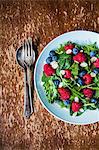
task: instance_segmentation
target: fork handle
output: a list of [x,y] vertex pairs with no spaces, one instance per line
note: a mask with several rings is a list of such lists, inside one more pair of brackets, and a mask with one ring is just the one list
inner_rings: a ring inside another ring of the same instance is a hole
[[29,87],[29,94],[30,100],[31,114],[32,114],[34,110],[33,109],[33,105],[32,96],[33,90],[32,77],[32,72],[30,68],[31,67],[27,67],[27,80]]
[[24,100],[24,116],[25,118],[29,118],[31,114],[31,104],[30,100],[29,91],[28,78],[27,70],[25,70],[24,75],[24,83],[25,87]]

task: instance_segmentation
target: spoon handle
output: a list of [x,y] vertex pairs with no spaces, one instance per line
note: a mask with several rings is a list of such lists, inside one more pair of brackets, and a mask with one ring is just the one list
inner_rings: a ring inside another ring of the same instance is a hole
[[25,70],[24,77],[25,90],[24,93],[25,91],[24,96],[24,116],[25,118],[29,118],[31,114],[31,104],[30,99],[29,90],[28,79],[27,70]]

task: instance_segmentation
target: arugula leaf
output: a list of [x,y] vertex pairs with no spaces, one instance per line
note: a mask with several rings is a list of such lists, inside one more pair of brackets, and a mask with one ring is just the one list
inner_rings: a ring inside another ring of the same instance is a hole
[[58,54],[62,54],[64,51],[64,46],[70,44],[72,44],[72,42],[70,41],[66,42],[64,44],[60,44],[60,46],[55,52]]
[[[72,86],[70,83],[71,80],[69,79],[62,78],[62,81],[64,85],[66,85]],[[68,83],[69,84],[67,84],[67,83]]]
[[62,102],[64,101],[60,101],[59,104],[61,107],[62,108],[66,107],[64,103]]
[[78,68],[78,63],[72,63],[74,64],[70,67],[70,71],[71,70],[73,75],[76,76],[78,75],[79,67]]
[[71,60],[67,59],[65,59],[65,63],[64,64],[63,69],[69,69],[71,65]]
[[71,102],[72,104],[72,102],[76,96],[74,95],[73,94],[70,98]]
[[58,62],[60,70],[62,69],[65,63],[65,60],[64,59],[60,59]]
[[73,86],[70,82],[70,80],[62,78],[63,87],[68,87],[71,91],[73,96],[76,97],[76,96],[80,98],[85,104],[86,100],[85,98],[84,100],[84,96],[81,92],[77,91],[74,87],[73,89]]
[[[96,54],[96,57],[99,58],[99,52],[98,52],[98,54]],[[99,51],[99,50],[98,50]]]
[[59,76],[60,76],[60,71],[59,66],[56,70],[56,75]]
[[71,44],[75,44],[71,41],[67,41],[66,43],[65,41],[65,45]]
[[97,91],[96,89],[95,96],[97,98],[99,98],[99,88]]
[[91,51],[98,51],[99,49],[96,44],[98,44],[96,42],[93,44],[87,44],[83,46],[84,52],[89,55]]
[[47,77],[43,71],[42,79],[41,77],[42,82],[48,82],[48,79],[49,81],[51,77]]
[[84,106],[88,106],[86,107],[90,106],[94,108],[96,108],[95,104],[93,103],[88,103],[84,104]]
[[99,110],[99,101],[96,105],[96,106]]
[[95,85],[95,83],[91,83],[93,84],[86,85],[79,87],[78,91],[83,90],[81,89],[87,88],[93,85]]
[[86,111],[87,110],[87,106],[83,106],[84,111]]
[[71,55],[65,53],[65,50],[62,54],[58,55],[59,57],[59,59],[65,59],[68,58],[66,59],[71,58]]
[[64,52],[65,53],[60,54],[59,57],[58,62],[60,70],[63,69],[68,69],[70,67],[71,63],[71,55],[69,55]]
[[72,110],[70,106],[70,115],[72,116],[74,112]]
[[90,71],[89,67],[87,66],[83,68],[89,73]]
[[57,54],[62,54],[64,51],[64,46],[61,44],[59,48],[55,51]]
[[58,92],[53,82],[53,78],[56,78],[52,76],[53,77],[47,77],[43,72],[42,81],[43,82],[44,82],[43,86],[46,92],[46,97],[47,95],[48,100],[50,103],[54,102],[54,101],[58,96]]
[[88,106],[87,109],[91,110],[95,110],[96,108],[97,107]]
[[72,43],[75,45],[75,48],[80,49],[81,49],[81,45],[76,43]]
[[82,112],[78,111],[77,114],[77,116],[79,116],[85,112]]
[[99,88],[99,75],[95,77],[94,80],[94,81]]

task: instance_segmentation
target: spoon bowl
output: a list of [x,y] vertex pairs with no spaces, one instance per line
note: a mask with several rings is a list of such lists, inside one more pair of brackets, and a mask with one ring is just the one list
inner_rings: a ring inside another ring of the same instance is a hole
[[23,56],[22,49],[22,45],[21,47],[17,49],[16,54],[16,58],[17,62],[21,67],[25,69],[23,57],[21,56]]

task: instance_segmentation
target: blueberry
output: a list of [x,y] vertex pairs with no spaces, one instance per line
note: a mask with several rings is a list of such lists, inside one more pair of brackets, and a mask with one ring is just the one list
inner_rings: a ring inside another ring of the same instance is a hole
[[56,80],[53,81],[56,87],[57,86],[58,86],[60,82],[57,78]]
[[73,48],[73,54],[76,55],[79,51],[77,48]]
[[99,69],[97,68],[92,71],[96,74],[98,74],[99,73]]
[[84,85],[83,79],[82,81],[79,77],[77,82],[79,83],[77,84]]
[[49,65],[52,61],[52,57],[48,57],[46,60],[46,61]]
[[70,103],[70,100],[68,99],[64,101],[64,103],[67,107]]
[[97,99],[94,98],[90,100],[92,103],[97,103]]
[[50,57],[55,56],[55,51],[53,50],[49,52],[49,55],[52,56]]
[[92,57],[96,55],[96,52],[95,51],[91,51],[90,53],[90,57]]
[[81,72],[80,72],[79,76],[82,77],[88,72],[84,70]]
[[58,59],[58,57],[56,56],[52,56],[52,60],[55,61],[59,60]]

